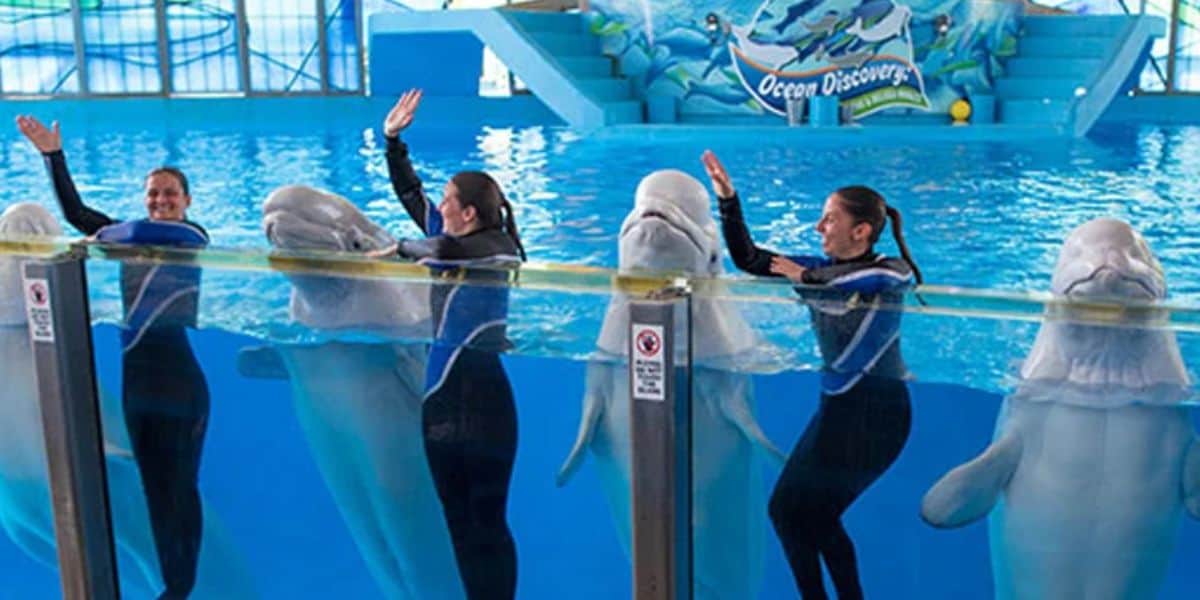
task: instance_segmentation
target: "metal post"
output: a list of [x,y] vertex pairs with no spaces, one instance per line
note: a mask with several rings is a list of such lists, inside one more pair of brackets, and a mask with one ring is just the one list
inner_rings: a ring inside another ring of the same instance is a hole
[[77,78],[79,85],[79,95],[85,95],[90,93],[86,60],[86,54],[80,0],[70,0],[71,13],[74,38],[74,52],[76,63]]
[[320,89],[322,95],[328,95],[330,87],[329,82],[330,73],[329,64],[327,16],[326,4],[325,0],[313,0],[316,4],[316,18],[318,26],[318,45],[319,67]]
[[1178,28],[1180,17],[1180,0],[1173,0],[1170,15],[1169,23],[1168,44],[1169,44],[1168,53],[1167,77],[1165,93],[1171,93],[1175,91],[1175,84],[1178,32]]
[[157,29],[157,45],[162,95],[168,96],[174,91],[171,79],[171,69],[169,47],[168,30],[166,20],[166,0],[155,0],[154,4]]
[[[691,409],[690,328],[687,297],[668,301],[635,301],[630,304],[630,340],[629,361],[631,409],[634,600],[684,600],[692,598],[691,497]],[[681,343],[689,350],[687,364],[675,365],[675,346]],[[681,310],[685,318],[677,321],[675,317]]]
[[50,478],[58,558],[63,597],[68,600],[105,600],[119,598],[118,583],[103,446],[103,438],[94,375],[90,315],[83,258],[78,250],[53,259],[27,262],[24,266],[23,283],[42,416]]
[[247,22],[245,0],[235,0],[235,13],[237,29],[237,39],[239,74],[239,87],[244,94],[251,95],[251,86],[248,39],[250,32]]

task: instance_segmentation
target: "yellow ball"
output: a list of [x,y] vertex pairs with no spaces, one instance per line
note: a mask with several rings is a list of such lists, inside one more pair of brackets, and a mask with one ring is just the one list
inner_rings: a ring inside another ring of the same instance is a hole
[[964,99],[958,99],[950,106],[950,115],[955,122],[965,122],[969,117],[971,113],[971,105]]

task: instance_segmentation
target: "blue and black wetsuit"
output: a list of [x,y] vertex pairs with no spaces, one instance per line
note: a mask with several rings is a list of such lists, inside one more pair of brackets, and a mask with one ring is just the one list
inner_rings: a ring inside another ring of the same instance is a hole
[[[910,395],[904,380],[907,373],[899,348],[900,311],[895,310],[913,279],[908,263],[871,252],[849,260],[809,256],[786,256],[807,269],[802,276],[803,282],[824,288],[796,288],[809,306],[823,361],[820,407],[792,451],[770,498],[769,513],[803,599],[827,598],[819,565],[823,558],[841,600],[862,598],[854,546],[840,519],[844,511],[895,462],[907,441],[911,425]],[[779,277],[770,272],[771,261],[777,254],[754,245],[746,225],[736,196],[720,200],[723,233],[735,265],[754,275]]]
[[470,268],[484,266],[512,266],[520,263],[519,250],[511,237],[500,227],[482,229],[459,237],[443,234],[441,215],[429,201],[409,159],[406,145],[397,138],[387,139],[388,172],[396,194],[427,239],[400,242],[399,255],[420,260],[445,278],[431,289],[434,336],[427,367],[423,413],[423,431],[428,462],[444,510],[464,586],[471,600],[514,598],[517,568],[516,547],[507,522],[506,507],[517,444],[517,419],[512,389],[498,353],[507,348],[506,323],[508,304],[507,270]]
[[[210,411],[209,392],[205,377],[190,346],[185,330],[196,325],[200,278],[200,268],[177,265],[120,264],[125,324],[121,332],[123,385],[122,396],[125,421],[146,494],[152,530],[165,588],[161,598],[186,598],[194,586],[202,529],[202,510],[198,487],[200,459]],[[202,248],[209,241],[205,230],[193,222],[152,221],[145,218],[121,223],[83,204],[71,179],[61,150],[44,155],[64,217],[78,230],[105,242]]]

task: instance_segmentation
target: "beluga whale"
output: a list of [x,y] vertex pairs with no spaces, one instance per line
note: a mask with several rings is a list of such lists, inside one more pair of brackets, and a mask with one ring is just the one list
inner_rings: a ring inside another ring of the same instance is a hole
[[[710,295],[693,298],[693,458],[694,592],[696,598],[757,598],[762,579],[767,506],[763,482],[764,456],[781,460],[782,454],[768,440],[755,420],[755,402],[750,374],[734,372],[738,360],[754,352],[761,342],[733,306]],[[558,485],[566,485],[590,453],[600,478],[623,545],[628,554],[631,542],[631,512],[630,399],[627,361],[630,300],[627,294],[615,294],[608,307],[593,359],[588,363],[581,421],[577,438],[558,476]],[[715,277],[722,273],[720,236],[711,215],[708,192],[700,182],[682,171],[664,170],[647,175],[638,186],[634,206],[621,227],[619,238],[619,266],[622,271],[682,272],[701,277]],[[679,345],[676,365],[686,364],[686,349]]]
[[[26,318],[21,269],[26,258],[0,254],[0,498],[0,525],[18,548],[35,561],[55,569],[58,563],[48,468],[32,348]],[[154,598],[164,588],[137,463],[133,460],[119,397],[100,391],[106,470],[114,540],[120,566],[118,574],[123,598]],[[243,599],[258,598],[250,570],[218,516],[204,504],[203,532],[194,592],[197,597]],[[17,203],[0,213],[0,239],[33,239],[63,236],[63,230],[50,212],[36,203]]]
[[[359,332],[381,337],[379,342],[330,340],[314,344],[281,344],[242,352],[238,368],[252,376],[284,376],[290,381],[295,410],[319,468],[370,571],[387,597],[412,600],[465,598],[443,511],[429,470],[422,437],[421,406],[427,350],[424,345],[411,340],[427,339],[431,331],[428,284],[375,278],[289,273],[292,288],[289,312],[295,323],[320,332]],[[263,205],[263,230],[274,248],[289,251],[363,252],[385,248],[396,241],[342,196],[298,184],[273,190]]]
[[1200,519],[1200,446],[1184,401],[1190,394],[1190,383],[1173,330],[1166,329],[1164,310],[1154,304],[1167,295],[1163,269],[1140,234],[1124,222],[1106,218],[1089,221],[1073,231],[1062,246],[1052,279],[1052,292],[1060,302],[1052,304],[1021,367],[1019,384],[1000,409],[993,441],[980,456],[946,474],[924,495],[920,516],[937,528],[963,526],[987,515],[996,598],[1008,599],[1063,598],[1094,600],[1156,597],[1168,566],[1183,512]]

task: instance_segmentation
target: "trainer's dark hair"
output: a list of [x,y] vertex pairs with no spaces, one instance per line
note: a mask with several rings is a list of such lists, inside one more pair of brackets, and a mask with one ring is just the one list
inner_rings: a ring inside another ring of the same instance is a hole
[[463,207],[470,206],[475,208],[481,227],[486,229],[498,227],[504,230],[514,243],[522,260],[526,260],[526,256],[513,215],[512,206],[502,192],[498,183],[488,174],[478,171],[465,171],[457,174],[451,179],[458,191],[459,202]]
[[154,169],[147,174],[146,179],[159,174],[166,174],[175,178],[179,183],[185,195],[190,195],[188,179],[180,169],[172,166],[163,166]]
[[841,206],[853,217],[856,223],[868,223],[871,228],[870,244],[873,246],[878,240],[888,217],[892,222],[892,232],[902,256],[912,270],[918,284],[923,283],[923,278],[919,269],[912,258],[903,236],[901,215],[897,209],[888,205],[881,194],[867,186],[855,185],[841,188],[835,191],[835,195],[839,198]]

